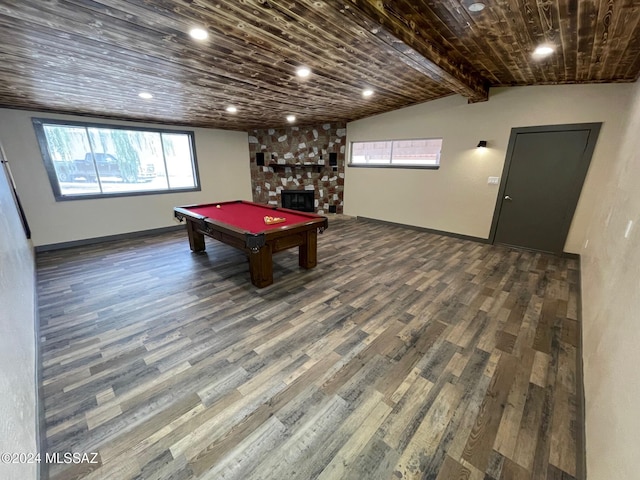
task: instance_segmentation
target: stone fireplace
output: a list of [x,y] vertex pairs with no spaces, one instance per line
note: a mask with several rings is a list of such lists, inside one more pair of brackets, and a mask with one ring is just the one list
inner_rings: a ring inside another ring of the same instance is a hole
[[[293,199],[283,199],[284,192],[310,192],[301,194],[306,197],[305,208],[309,208],[308,203],[311,198],[313,209],[307,210],[318,214],[333,213],[343,213],[343,199],[346,143],[346,123],[329,123],[315,126],[290,126],[277,129],[263,129],[249,131],[250,169],[254,202],[278,206]],[[303,201],[294,196],[293,201],[298,205]],[[285,193],[284,198],[292,194]]]

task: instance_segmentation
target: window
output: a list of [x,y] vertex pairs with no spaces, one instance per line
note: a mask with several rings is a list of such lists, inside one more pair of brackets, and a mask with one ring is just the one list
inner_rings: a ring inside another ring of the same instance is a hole
[[351,159],[350,166],[392,167],[411,168],[439,168],[442,138],[430,139],[393,140],[383,141],[351,142]]
[[33,123],[55,197],[60,200],[199,190],[199,185],[193,132],[118,126],[42,119],[34,118]]

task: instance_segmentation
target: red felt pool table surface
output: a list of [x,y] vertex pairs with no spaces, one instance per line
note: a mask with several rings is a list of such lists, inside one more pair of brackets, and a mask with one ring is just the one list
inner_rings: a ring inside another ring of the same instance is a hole
[[[259,233],[267,230],[280,228],[309,221],[310,217],[303,214],[299,214],[274,208],[266,205],[260,205],[251,203],[237,202],[224,202],[213,204],[185,207],[185,209],[191,212],[213,220],[231,225],[251,233]],[[285,218],[284,222],[273,224],[266,224],[264,220],[265,216]]]

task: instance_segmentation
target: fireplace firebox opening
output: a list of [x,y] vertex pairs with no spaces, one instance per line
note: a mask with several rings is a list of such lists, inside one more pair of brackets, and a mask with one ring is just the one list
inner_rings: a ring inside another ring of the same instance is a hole
[[283,190],[281,193],[281,203],[282,207],[305,212],[315,212],[315,208],[314,204],[315,196],[313,190]]

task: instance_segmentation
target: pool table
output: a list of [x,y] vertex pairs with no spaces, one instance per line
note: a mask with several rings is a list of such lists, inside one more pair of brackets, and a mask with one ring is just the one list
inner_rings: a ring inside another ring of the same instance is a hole
[[[205,250],[205,235],[242,250],[248,254],[251,281],[257,288],[263,288],[273,283],[273,268],[272,253],[299,246],[299,265],[307,270],[317,265],[317,232],[322,233],[328,226],[327,218],[320,215],[239,200],[216,203],[175,207],[174,214],[179,221],[185,221],[191,250],[197,252]],[[281,219],[279,223],[267,224],[265,217]]]

